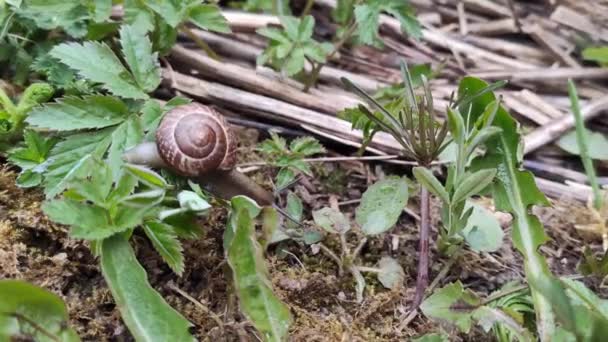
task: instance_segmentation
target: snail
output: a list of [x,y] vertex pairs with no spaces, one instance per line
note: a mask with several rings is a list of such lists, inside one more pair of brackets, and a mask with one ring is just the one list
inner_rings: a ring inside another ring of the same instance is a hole
[[274,199],[273,194],[267,191],[251,180],[245,175],[235,169],[237,140],[229,125],[220,113],[209,107],[196,103],[178,106],[167,112],[161,121],[156,133],[156,141],[141,144],[125,152],[122,159],[129,163],[169,169],[180,175],[195,179],[203,188],[217,196],[226,199],[239,195],[244,195],[251,198],[261,205],[271,205]]

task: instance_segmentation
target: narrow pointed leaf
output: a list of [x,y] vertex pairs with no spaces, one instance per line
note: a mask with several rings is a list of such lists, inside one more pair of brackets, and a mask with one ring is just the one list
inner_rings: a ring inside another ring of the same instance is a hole
[[493,181],[496,174],[496,169],[484,169],[469,175],[463,180],[458,185],[455,190],[452,200],[453,204],[456,204],[478,193],[489,185]]
[[102,272],[123,319],[134,338],[139,341],[159,342],[170,341],[195,341],[189,330],[193,325],[168,304],[156,290],[150,286],[145,270],[139,263],[126,237],[118,234],[101,242],[101,264]]
[[450,203],[449,195],[443,186],[430,170],[424,167],[413,167],[413,173],[417,181],[428,190],[436,196],[440,198],[446,204]]
[[240,208],[231,214],[236,216],[234,222],[236,226],[228,251],[228,262],[233,272],[235,288],[238,295],[241,310],[263,336],[264,340],[279,342],[286,338],[288,330],[292,320],[289,309],[273,292],[268,275],[268,271],[263,258],[261,249],[255,237],[254,223],[248,209]]

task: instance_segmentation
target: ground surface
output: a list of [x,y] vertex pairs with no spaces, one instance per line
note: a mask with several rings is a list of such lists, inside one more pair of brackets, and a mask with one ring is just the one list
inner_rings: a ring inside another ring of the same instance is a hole
[[[267,255],[274,286],[280,296],[290,307],[296,321],[290,335],[292,341],[402,341],[439,328],[424,317],[415,318],[403,331],[398,330],[399,318],[412,298],[415,279],[417,231],[414,218],[404,214],[394,230],[383,238],[372,238],[361,254],[365,265],[373,266],[383,254],[398,258],[406,273],[406,286],[399,291],[387,291],[370,276],[362,305],[354,301],[354,280],[348,276],[338,277],[336,264],[322,254],[313,255],[312,249],[292,244],[281,246],[290,253],[282,253],[273,248]],[[51,290],[64,298],[68,306],[72,324],[84,340],[131,340],[101,275],[100,270],[86,243],[68,238],[65,228],[51,223],[42,215],[39,207],[44,196],[38,191],[25,191],[14,186],[15,173],[5,167],[0,174],[0,278],[21,278]],[[195,325],[194,331],[201,340],[256,340],[252,330],[231,308],[234,302],[224,275],[222,240],[225,211],[217,209],[201,223],[206,235],[202,239],[185,242],[186,270],[181,278],[174,275],[153,250],[146,238],[135,236],[134,241],[139,259],[146,269],[152,284],[171,304]],[[306,215],[310,220],[310,210],[326,205],[330,199],[341,202],[359,198],[367,183],[393,170],[356,163],[344,164],[323,164],[316,167],[317,179],[310,179],[294,189],[306,202]],[[521,258],[506,240],[499,252],[479,255],[466,250],[440,284],[459,279],[467,286],[483,295],[495,290],[508,281],[523,280]],[[574,227],[575,221],[585,220],[586,211],[582,205],[567,201],[554,201],[553,207],[536,209],[553,240],[542,249],[554,270],[559,275],[574,275],[583,241]],[[431,277],[435,276],[446,261],[435,254]],[[491,336],[480,331],[468,336],[465,340],[490,340]],[[174,289],[179,288],[204,306],[194,304]],[[392,234],[399,236],[398,250],[391,250]],[[417,200],[414,196],[407,206],[416,212]],[[259,181],[268,178],[268,171],[254,175]],[[341,209],[351,215],[355,206],[345,205]],[[210,316],[215,314],[223,324],[219,326]],[[328,240],[330,248],[339,242]],[[248,152],[249,159],[256,159]],[[501,216],[506,223],[509,218]]]

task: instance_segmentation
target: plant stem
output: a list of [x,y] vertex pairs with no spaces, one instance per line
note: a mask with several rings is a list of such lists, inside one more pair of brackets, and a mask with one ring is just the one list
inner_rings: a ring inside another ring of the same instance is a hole
[[314,4],[315,0],[307,0],[306,4],[304,8],[300,17],[302,17],[302,18],[308,15],[310,12]]
[[318,243],[319,248],[333,260],[336,262],[339,268],[338,272],[339,276],[342,276],[343,272],[343,263],[341,259],[332,251],[326,246],[322,243]]
[[381,273],[382,271],[381,269],[372,267],[360,266],[356,266],[357,269],[361,272],[362,272]]
[[573,114],[575,118],[577,143],[579,148],[579,153],[585,170],[593,191],[593,202],[595,209],[599,210],[602,206],[602,198],[598,181],[593,163],[588,151],[588,142],[579,103],[579,99],[575,84],[570,78],[568,81],[568,90]]
[[13,317],[19,321],[22,321],[28,324],[41,333],[46,336],[53,341],[55,341],[60,342],[61,340],[59,337],[45,329],[34,321],[23,315],[19,313],[13,312],[14,313],[9,313],[8,316],[12,316]]
[[340,49],[351,37],[354,33],[357,27],[356,21],[352,20],[348,30],[344,34],[343,36],[338,42],[334,43],[333,51],[326,57],[326,62],[322,63],[314,64],[310,74],[307,79],[305,85],[304,92],[308,92],[311,87],[316,84],[318,78],[321,70],[325,65]]
[[421,187],[420,198],[421,204],[420,215],[421,213],[420,230],[419,255],[418,270],[416,284],[416,289],[412,309],[413,310],[417,309],[422,302],[429,279],[429,246],[430,224],[430,198],[428,190],[424,187]]
[[212,50],[210,46],[191,31],[188,27],[184,25],[180,25],[180,30],[186,34],[198,47],[205,51],[206,54],[210,57],[215,60],[220,61],[220,57]]

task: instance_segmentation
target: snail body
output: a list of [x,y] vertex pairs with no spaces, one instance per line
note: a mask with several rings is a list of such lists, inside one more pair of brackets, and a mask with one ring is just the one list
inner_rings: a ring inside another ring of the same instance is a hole
[[181,175],[195,179],[204,188],[217,196],[228,199],[237,195],[244,195],[253,199],[261,205],[270,205],[273,201],[273,195],[252,181],[247,176],[235,170],[237,140],[228,123],[218,112],[209,107],[194,103],[178,106],[166,113],[160,123],[156,133],[156,142],[141,144],[126,152],[123,157],[125,161],[136,164],[143,164],[153,167],[162,167],[167,168]]

